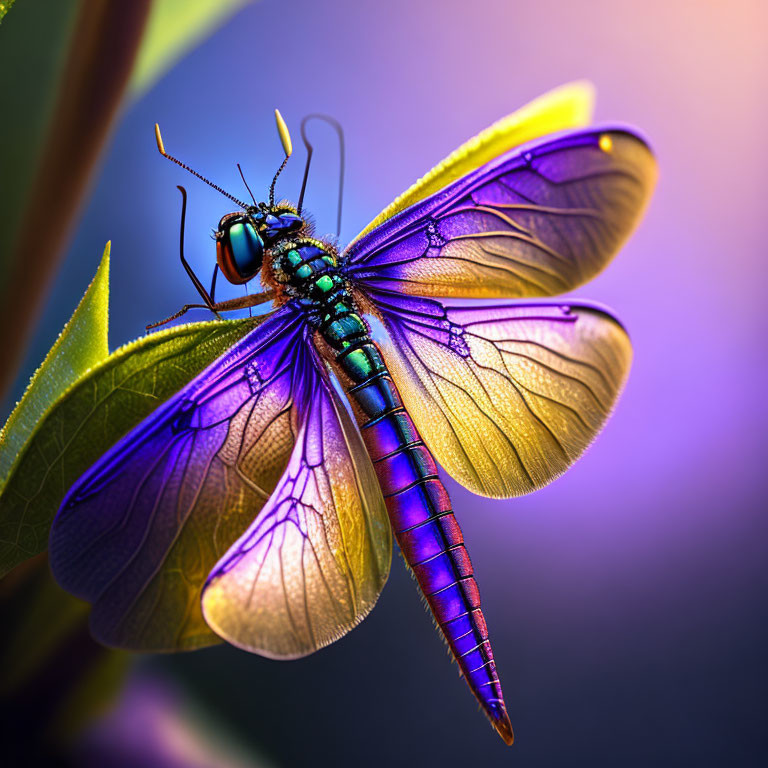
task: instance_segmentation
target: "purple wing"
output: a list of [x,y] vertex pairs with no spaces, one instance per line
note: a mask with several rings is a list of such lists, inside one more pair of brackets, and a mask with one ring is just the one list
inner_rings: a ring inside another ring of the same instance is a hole
[[50,531],[50,561],[55,578],[65,589],[93,603],[91,626],[96,638],[109,645],[145,650],[167,650],[198,647],[218,640],[203,621],[199,603],[201,590],[211,568],[250,523],[267,500],[287,464],[295,437],[296,424],[294,394],[301,387],[297,377],[307,374],[301,358],[308,346],[304,318],[288,304],[269,318],[121,440],[69,490]]
[[392,541],[391,530],[382,492],[360,433],[325,374],[308,378],[296,443],[287,468],[265,508],[213,569],[203,592],[202,606],[206,621],[222,637],[241,648],[274,658],[297,658],[335,641],[362,620],[374,605],[389,573]]
[[380,346],[405,404],[425,442],[446,470],[473,493],[502,498],[527,493],[548,483],[571,465],[592,441],[611,412],[626,379],[631,361],[631,347],[624,329],[606,311],[583,303],[522,303],[466,307],[372,290],[369,295],[390,336]]
[[518,147],[398,214],[352,244],[344,256],[347,276],[367,286],[425,296],[467,298],[509,298],[551,296],[566,292],[594,277],[609,261],[633,229],[650,196],[656,175],[656,163],[647,145],[637,134],[618,128],[595,128],[564,133]]

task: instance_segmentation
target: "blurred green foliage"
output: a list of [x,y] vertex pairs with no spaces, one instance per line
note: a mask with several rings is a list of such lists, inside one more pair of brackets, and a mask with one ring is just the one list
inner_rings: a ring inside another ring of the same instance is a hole
[[179,58],[209,35],[251,0],[219,0],[215,2],[190,2],[186,0],[156,0],[153,4],[141,44],[138,52],[129,86],[129,95],[134,98],[139,97],[155,83]]
[[102,647],[89,637],[87,623],[88,605],[63,591],[51,578],[46,555],[28,561],[0,584],[0,604],[5,628],[0,638],[0,710],[2,722],[4,765],[50,764],[63,749],[76,738],[82,727],[106,710],[120,690],[131,661],[131,654]]
[[0,0],[0,22],[14,3],[14,0]]
[[244,5],[248,0],[133,0],[129,3],[107,3],[102,0],[21,0],[0,26],[0,97],[3,108],[0,127],[0,325],[15,330],[0,337],[0,398],[11,384],[42,301],[70,235],[117,115],[128,97],[138,98],[180,57]]
[[[121,686],[132,655],[104,648],[90,638],[87,625],[88,604],[65,593],[52,579],[45,554],[49,526],[67,489],[109,446],[247,332],[258,321],[244,320],[183,326],[152,334],[108,355],[109,244],[93,281],[0,434],[0,577],[0,613],[4,630],[0,639],[0,703],[2,707],[4,758],[13,762],[16,748],[26,761],[39,752],[59,760],[61,744],[76,737],[82,727],[105,709]],[[0,335],[0,397],[11,382],[48,285],[62,255],[121,107],[145,93],[175,62],[242,7],[249,0],[136,0],[126,4],[91,0],[0,0],[0,323],[9,331]]]
[[88,604],[69,595],[56,585],[48,573],[47,562],[44,557],[36,561],[31,561],[26,571],[20,575],[16,598],[11,612],[16,614],[16,620],[10,625],[2,644],[2,658],[13,662],[4,664],[5,673],[0,681],[0,696],[7,696],[22,687],[33,675],[60,643],[77,630],[88,612]]
[[0,94],[3,115],[0,122],[0,292],[8,278],[12,248],[32,182],[38,167],[41,148],[47,132],[61,71],[76,18],[78,7],[76,2],[56,0],[21,0],[0,26]]

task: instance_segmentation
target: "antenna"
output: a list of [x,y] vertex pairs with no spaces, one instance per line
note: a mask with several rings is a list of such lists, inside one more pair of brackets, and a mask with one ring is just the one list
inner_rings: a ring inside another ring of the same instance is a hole
[[292,143],[287,126],[279,110],[275,108],[275,116],[278,133],[285,153],[285,157],[282,163],[278,169],[274,177],[270,186],[269,197],[271,207],[275,206],[275,187],[277,179],[286,165],[288,160],[292,153]]
[[158,149],[161,155],[175,163],[210,186],[245,210],[248,210],[248,205],[224,190],[188,166],[166,152],[160,131],[159,125],[155,123],[155,135]]
[[330,125],[336,132],[339,138],[340,160],[340,168],[337,213],[337,237],[340,236],[345,166],[345,144],[343,128],[336,119],[325,114],[313,113],[304,117],[301,124],[301,135],[307,151],[307,159],[298,203],[297,214],[301,214],[311,161],[313,153],[313,147],[306,136],[306,124],[312,119],[319,119]]
[[257,205],[257,201],[245,179],[241,166],[238,162],[237,167],[240,174],[242,180],[247,190],[252,198],[255,207]]

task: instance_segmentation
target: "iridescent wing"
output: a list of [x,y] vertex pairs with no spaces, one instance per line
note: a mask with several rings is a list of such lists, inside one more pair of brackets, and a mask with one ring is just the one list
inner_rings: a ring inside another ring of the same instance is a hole
[[267,499],[286,464],[294,440],[291,429],[293,349],[301,342],[302,326],[286,311],[274,314],[116,444],[68,491],[52,527],[49,547],[53,575],[64,588],[94,604],[90,619],[94,635],[105,644],[144,650],[190,648],[218,641],[203,621],[199,605],[200,590],[212,566],[231,543],[240,535]]
[[511,298],[549,296],[569,291],[600,273],[631,232],[649,199],[656,176],[655,161],[646,143],[634,133],[624,129],[598,128],[570,132],[517,147],[397,214],[354,243],[343,255],[347,276],[361,283],[414,295],[467,298]]
[[306,395],[296,442],[287,468],[266,507],[214,568],[203,592],[203,610],[207,623],[222,637],[241,648],[275,658],[298,658],[329,644],[358,624],[374,605],[388,575],[391,558],[391,530],[380,487],[360,434],[334,389],[317,376]]
[[[288,463],[307,404],[306,395],[320,376],[302,315],[289,306],[279,310],[119,442],[71,488],[51,530],[50,553],[54,576],[65,589],[93,603],[91,622],[93,634],[105,644],[140,650],[173,650],[199,647],[219,640],[203,620],[200,602],[202,588],[212,568],[264,507]],[[344,510],[354,518],[353,502]],[[371,546],[387,546],[386,539]]]
[[543,486],[567,469],[585,450],[607,419],[629,373],[632,346],[622,326],[604,310],[581,303],[519,303],[486,307],[446,306],[435,300],[410,298],[374,291],[370,296],[389,335],[380,345],[410,415],[437,459],[458,482],[481,496],[506,497],[524,494]]

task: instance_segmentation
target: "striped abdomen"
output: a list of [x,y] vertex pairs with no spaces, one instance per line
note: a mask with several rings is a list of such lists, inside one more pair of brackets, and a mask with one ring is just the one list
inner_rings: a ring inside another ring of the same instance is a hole
[[275,259],[275,273],[297,293],[313,324],[330,347],[348,382],[348,390],[356,404],[360,428],[384,495],[393,531],[405,558],[411,568],[467,682],[500,735],[509,744],[514,737],[503,700],[472,566],[446,491],[438,477],[436,464],[405,408],[382,357],[336,269],[336,257],[320,242],[309,239],[286,245]]
[[[394,534],[408,564],[413,570],[425,597],[470,687],[497,730],[507,743],[512,743],[512,729],[505,707],[472,566],[446,490],[438,476],[436,464],[405,408],[378,349],[365,331],[345,339],[345,348],[339,351],[339,339],[322,332],[328,342],[335,342],[338,361],[352,383],[348,390],[362,413],[359,417],[361,431],[382,488]],[[356,325],[359,319],[351,310],[345,324]]]

